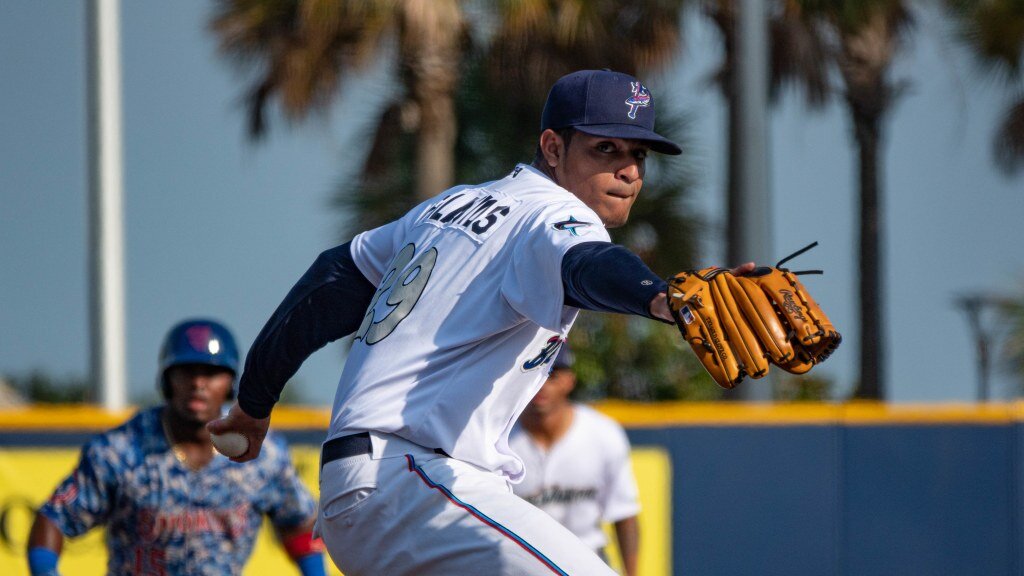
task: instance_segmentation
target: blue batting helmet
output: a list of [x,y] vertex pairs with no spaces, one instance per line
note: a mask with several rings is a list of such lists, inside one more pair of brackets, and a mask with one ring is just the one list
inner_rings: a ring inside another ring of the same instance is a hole
[[176,365],[197,364],[220,367],[230,371],[237,377],[239,370],[239,352],[231,332],[222,324],[211,319],[199,318],[184,321],[174,326],[168,333],[161,348],[159,360],[159,381],[165,398],[170,398],[170,390],[165,376],[168,369]]

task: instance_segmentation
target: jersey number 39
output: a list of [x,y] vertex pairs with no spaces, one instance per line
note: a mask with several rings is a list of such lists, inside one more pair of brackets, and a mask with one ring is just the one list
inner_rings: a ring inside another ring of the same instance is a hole
[[[372,345],[386,338],[412,310],[418,301],[428,281],[437,259],[437,248],[432,248],[424,252],[413,260],[416,248],[411,242],[401,250],[391,263],[369,305],[365,316],[355,336],[356,341],[361,339],[368,345]],[[386,305],[390,307],[379,319],[375,313],[379,300],[386,295]]]

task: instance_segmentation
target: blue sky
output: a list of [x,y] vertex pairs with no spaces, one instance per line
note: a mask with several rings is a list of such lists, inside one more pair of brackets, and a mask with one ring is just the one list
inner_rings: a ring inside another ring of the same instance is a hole
[[[367,73],[326,116],[292,128],[277,121],[267,141],[255,145],[245,140],[239,75],[219,56],[206,26],[210,2],[163,3],[149,0],[122,3],[129,375],[131,392],[136,399],[153,389],[158,346],[166,328],[185,316],[210,315],[226,321],[246,349],[272,310],[318,252],[339,242],[339,214],[328,206],[332,191],[354,181],[380,104],[364,97],[390,87],[385,67]],[[951,303],[963,291],[1018,292],[1024,285],[1024,176],[1006,178],[992,167],[989,141],[1004,100],[1002,89],[978,76],[937,18],[925,14],[914,42],[898,63],[896,76],[911,82],[887,126],[884,161],[886,204],[886,316],[890,398],[899,401],[970,401],[975,393],[974,356],[963,316]],[[0,374],[19,374],[38,367],[56,374],[85,374],[88,368],[84,12],[83,3],[10,0],[0,4],[0,279]],[[845,109],[838,103],[821,112],[807,112],[795,98],[787,98],[773,111],[771,141],[774,249],[780,256],[817,239],[822,245],[799,260],[800,266],[826,268],[826,276],[809,278],[808,285],[848,340],[820,370],[836,378],[839,394],[847,392],[856,377],[856,166]],[[688,24],[685,56],[675,68],[648,82],[657,98],[677,100],[693,120],[688,140],[700,172],[693,207],[721,230],[724,109],[706,80],[719,55],[716,33],[696,17]],[[343,355],[337,344],[313,356],[296,377],[301,394],[313,402],[330,402]],[[716,263],[722,254],[718,232],[703,240],[707,261]],[[1009,395],[1012,381],[997,375],[995,395]]]

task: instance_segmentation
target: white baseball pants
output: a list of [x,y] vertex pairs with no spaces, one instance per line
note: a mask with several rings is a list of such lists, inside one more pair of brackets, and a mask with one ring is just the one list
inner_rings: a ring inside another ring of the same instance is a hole
[[450,458],[393,436],[386,436],[387,450],[378,449],[381,436],[374,437],[374,454],[352,456],[326,463],[320,473],[320,503],[317,528],[334,563],[348,576],[470,576],[474,575],[503,576],[549,575],[614,576],[614,572],[587,546],[548,515],[513,494],[505,478],[462,461]]

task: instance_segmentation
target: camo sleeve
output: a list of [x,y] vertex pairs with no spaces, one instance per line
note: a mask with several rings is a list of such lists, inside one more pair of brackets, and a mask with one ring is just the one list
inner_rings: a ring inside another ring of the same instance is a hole
[[260,496],[257,500],[260,504],[262,510],[276,527],[285,529],[294,527],[314,519],[316,506],[312,496],[306,488],[292,463],[290,452],[283,438],[275,435],[271,438],[272,450],[269,451],[267,465],[267,480],[262,487]]
[[109,516],[116,490],[115,466],[116,458],[112,447],[101,438],[88,442],[83,448],[80,459],[76,467],[69,476],[62,481],[46,503],[40,508],[39,512],[54,523],[65,536],[72,537],[80,535],[97,525],[105,524]]

